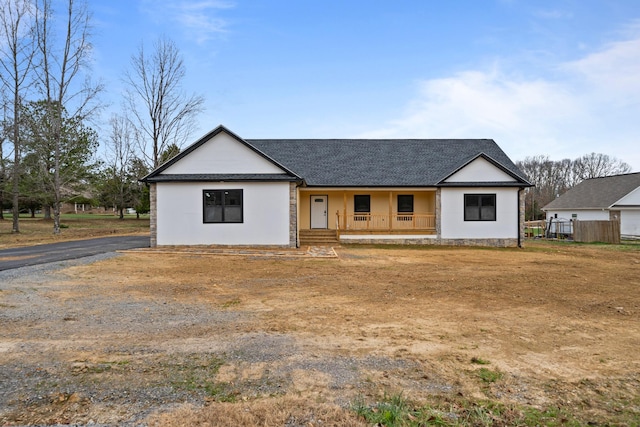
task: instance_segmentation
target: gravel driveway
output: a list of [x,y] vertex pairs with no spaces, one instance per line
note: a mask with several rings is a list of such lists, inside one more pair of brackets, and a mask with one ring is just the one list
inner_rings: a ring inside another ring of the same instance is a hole
[[[9,270],[0,272],[0,425],[107,425],[140,426],[149,415],[188,402],[199,406],[212,398],[218,401],[233,400],[236,396],[253,397],[282,395],[291,390],[303,371],[322,378],[330,389],[357,389],[363,380],[362,370],[385,371],[418,369],[414,362],[372,356],[360,357],[316,353],[311,355],[300,340],[288,334],[254,331],[255,313],[217,308],[195,301],[184,302],[166,298],[122,298],[99,286],[69,281],[69,268],[117,257],[115,252],[77,259]],[[234,366],[234,372],[244,372],[242,380],[224,381],[227,366]],[[348,407],[348,399],[336,402]]]

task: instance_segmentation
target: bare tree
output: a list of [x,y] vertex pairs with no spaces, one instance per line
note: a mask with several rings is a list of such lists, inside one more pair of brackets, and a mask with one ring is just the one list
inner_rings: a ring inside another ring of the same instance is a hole
[[134,191],[137,187],[137,177],[132,177],[133,162],[135,158],[134,149],[135,130],[133,129],[129,120],[122,116],[115,115],[110,119],[111,129],[111,134],[107,145],[106,164],[107,168],[102,191],[102,198],[109,202],[119,210],[119,219],[124,219],[124,209],[128,206],[133,206],[133,195]]
[[0,76],[5,90],[10,98],[8,105],[11,116],[11,130],[8,136],[13,145],[12,185],[13,223],[12,232],[19,233],[19,195],[21,150],[20,119],[21,104],[30,83],[29,77],[32,70],[35,50],[34,43],[34,25],[31,2],[27,0],[6,0],[2,2],[0,13]]
[[4,111],[0,132],[0,220],[4,220],[4,211],[6,183],[6,173],[5,152],[4,147],[7,140],[7,132],[8,130],[6,120],[7,113],[6,112],[6,104],[4,101],[4,92],[3,95],[3,113]]
[[522,161],[516,163],[521,170],[528,176],[529,180],[534,186],[525,190],[525,211],[526,218],[533,220],[538,219],[541,215],[541,207],[551,201],[556,195],[565,191],[568,189],[568,182],[567,171],[571,170],[570,166],[571,162],[568,158],[560,161],[551,161],[547,155],[537,155],[539,156],[527,157]]
[[169,145],[174,144],[181,148],[194,130],[196,117],[203,109],[204,99],[200,96],[186,94],[182,87],[185,74],[185,68],[178,49],[173,41],[163,37],[155,43],[153,52],[149,55],[142,44],[138,51],[131,59],[131,71],[126,71],[123,79],[128,88],[125,94],[125,107],[130,113],[135,126],[138,130],[138,147],[149,166],[154,167],[158,166],[161,153],[165,151]]
[[[41,92],[48,107],[48,113],[51,126],[50,139],[52,143],[54,164],[53,169],[54,194],[53,200],[54,224],[53,233],[59,235],[60,229],[61,180],[60,175],[61,162],[63,154],[62,112],[65,111],[76,120],[83,121],[92,115],[99,106],[96,102],[97,96],[102,89],[101,85],[92,83],[83,71],[87,70],[92,46],[90,42],[91,30],[90,21],[91,17],[85,1],[67,0],[64,18],[59,20],[62,24],[60,34],[54,33],[51,23],[53,14],[52,0],[35,0],[38,6],[37,15],[37,37],[39,53],[42,62],[38,68],[38,77]],[[62,42],[58,45],[56,35],[62,35]],[[86,77],[83,81],[79,81],[82,76]]]
[[599,153],[593,153],[583,155],[574,161],[574,173],[579,180],[608,176],[627,173],[631,172],[631,166],[628,164],[608,155]]

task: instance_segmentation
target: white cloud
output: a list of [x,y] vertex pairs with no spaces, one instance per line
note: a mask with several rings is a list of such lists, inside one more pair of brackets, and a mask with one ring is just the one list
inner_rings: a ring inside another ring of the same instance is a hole
[[229,9],[235,7],[235,4],[229,1],[217,0],[202,0],[198,1],[182,0],[178,1],[174,0],[144,0],[141,9],[159,23],[171,22],[181,27],[186,37],[193,39],[196,43],[201,44],[206,42],[218,35],[226,32],[228,27],[228,22],[217,15],[220,10]]
[[620,101],[635,99],[636,103],[640,94],[640,56],[640,36],[639,38],[612,43],[601,51],[590,54],[579,60],[565,64],[561,68],[577,77],[585,80],[587,86],[595,92],[599,92],[602,97],[608,95]]
[[417,94],[400,117],[375,130],[360,136],[365,137],[494,138],[515,161],[528,155],[547,154],[554,158],[574,158],[590,152],[599,152],[614,156],[630,164],[634,169],[640,172],[640,33],[635,37],[609,44],[599,51],[587,54],[579,60],[556,65],[562,76],[555,79],[543,76],[524,78],[515,73],[502,70],[497,66],[490,70],[469,70],[447,77],[422,81],[417,84]]

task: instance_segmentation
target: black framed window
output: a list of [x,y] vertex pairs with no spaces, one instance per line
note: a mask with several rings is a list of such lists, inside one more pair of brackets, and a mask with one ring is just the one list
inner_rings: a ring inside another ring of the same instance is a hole
[[397,195],[397,212],[406,214],[413,213],[414,209],[414,195]]
[[464,194],[464,221],[496,221],[496,194]]
[[370,221],[370,195],[354,195],[354,221]]
[[238,189],[234,190],[203,190],[203,223],[243,223],[243,190]]
[[413,221],[414,201],[414,195],[397,195],[397,211],[398,215],[396,216],[397,221]]
[[370,213],[370,195],[355,195],[354,198],[354,212],[357,213]]

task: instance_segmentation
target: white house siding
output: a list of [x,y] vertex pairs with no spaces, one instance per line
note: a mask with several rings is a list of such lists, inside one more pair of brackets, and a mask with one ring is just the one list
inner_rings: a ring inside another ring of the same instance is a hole
[[621,220],[621,235],[625,236],[629,236],[640,237],[640,210],[620,210]]
[[[157,245],[241,245],[290,246],[289,214],[290,204],[289,182],[267,183],[249,183],[245,182],[229,183],[183,183],[171,182],[157,184]],[[211,190],[220,189],[243,189],[243,223],[203,223],[203,193],[205,189]]]
[[[519,224],[518,209],[519,202],[518,197],[518,188],[476,187],[472,188],[442,188],[441,193],[441,239],[446,240],[466,239],[470,240],[477,239],[518,239]],[[496,221],[464,221],[464,194],[496,194]]]
[[599,209],[585,210],[579,210],[575,209],[573,210],[557,210],[547,211],[546,216],[547,220],[554,218],[563,219],[568,220],[575,219],[583,221],[602,220],[610,220],[610,215],[608,210]]
[[446,179],[445,182],[449,183],[456,182],[515,182],[516,180],[511,176],[494,165],[482,157],[481,156],[468,164],[463,168]]
[[194,151],[163,171],[163,174],[190,174],[197,173],[236,174],[249,173],[253,174],[268,173],[280,174],[284,171],[225,132],[217,134]]

